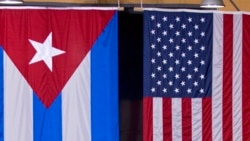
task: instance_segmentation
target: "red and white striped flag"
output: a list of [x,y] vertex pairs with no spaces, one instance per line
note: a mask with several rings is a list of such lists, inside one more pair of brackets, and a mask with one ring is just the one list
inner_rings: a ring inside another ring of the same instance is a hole
[[221,140],[228,141],[250,141],[250,59],[250,28],[250,15],[246,13],[237,13],[182,11],[154,11],[146,10],[144,13],[144,86],[143,109],[143,141],[167,141],[171,140],[176,141],[184,141],[191,140],[196,141],[201,140],[206,141],[213,140],[217,141]]

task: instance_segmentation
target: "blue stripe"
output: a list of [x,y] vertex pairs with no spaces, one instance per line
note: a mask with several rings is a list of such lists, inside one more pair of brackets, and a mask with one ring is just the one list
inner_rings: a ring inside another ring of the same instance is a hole
[[59,94],[59,95],[48,109],[45,108],[45,107],[38,98],[34,92],[33,101],[33,121],[34,131],[33,133],[34,141],[61,141],[62,139],[62,119],[61,114],[62,116],[61,105],[61,94]]
[[1,58],[0,63],[0,90],[1,88],[0,95],[0,141],[3,141],[4,139],[4,75],[3,77],[4,73],[4,63],[3,65],[4,61],[4,52],[2,47],[0,47],[0,60]]
[[91,117],[92,137],[92,141],[119,141],[119,134],[118,107],[119,109],[118,102],[118,37],[118,30],[117,32],[118,26],[118,22],[117,21],[118,17],[117,12],[99,37],[93,47],[91,51]]

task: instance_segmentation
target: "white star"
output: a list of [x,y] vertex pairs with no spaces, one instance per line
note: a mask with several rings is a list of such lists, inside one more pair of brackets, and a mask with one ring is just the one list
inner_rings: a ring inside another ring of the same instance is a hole
[[162,76],[163,78],[167,78],[167,74],[164,73]]
[[197,40],[196,38],[194,41],[195,44],[198,44],[199,42],[198,38]]
[[163,74],[163,78],[167,78],[167,75],[165,74]]
[[192,32],[190,30],[188,33],[188,36],[192,36]]
[[167,31],[164,30],[162,33],[165,37],[167,35]]
[[201,79],[205,79],[205,75],[201,74],[200,77]]
[[186,57],[186,54],[184,53],[181,54],[182,57]]
[[152,65],[153,64],[155,63],[155,59],[153,57],[151,60]]
[[203,38],[205,36],[205,32],[201,32],[200,34]]
[[164,50],[168,49],[167,48],[166,44],[165,46],[164,44],[162,48],[164,49],[162,50]]
[[200,64],[203,65],[205,64],[205,61],[203,60],[201,60]]
[[188,46],[188,50],[191,51],[192,50],[192,46]]
[[63,54],[64,52],[65,54],[65,51],[57,49],[56,48],[52,46],[52,31],[47,37],[43,43],[40,43],[36,41],[29,39],[30,42],[36,51],[36,53],[35,55],[29,63],[30,64],[32,64],[40,61],[44,61],[44,62],[51,71],[52,71],[52,57]]
[[183,66],[181,69],[182,72],[185,72],[186,70],[185,66],[184,68]]
[[180,49],[180,46],[176,45],[175,49],[176,47],[176,50],[178,50]]
[[173,24],[170,24],[169,27],[170,29],[174,28]]
[[151,20],[155,20],[155,16],[153,14],[151,17]]
[[155,92],[155,88],[151,88],[151,92],[154,93]]
[[168,84],[171,86],[173,85],[173,82],[171,81],[170,80]]
[[155,35],[153,34],[155,34],[155,30],[151,30],[151,34]]
[[194,26],[195,30],[199,29],[199,27],[200,26],[196,25]]
[[198,52],[197,54],[196,52],[194,55],[195,58],[198,58],[199,56]]
[[162,19],[163,21],[167,21],[167,17],[164,16]]
[[168,69],[171,73],[173,71],[173,67],[169,67]]
[[175,78],[178,79],[180,78],[179,74],[175,74]]
[[153,49],[155,49],[155,44],[152,44],[151,47]]
[[205,18],[202,17],[200,20],[202,23],[205,22]]
[[157,27],[160,28],[161,26],[161,24],[159,23],[157,23]]
[[167,60],[165,59],[163,59],[162,62],[163,64],[167,64]]
[[164,93],[168,92],[167,91],[166,87],[165,89],[164,87],[162,91],[164,92],[162,93]]
[[161,81],[157,81],[157,85],[161,85]]
[[161,42],[161,38],[159,36],[157,39],[157,42]]
[[158,58],[159,57],[161,56],[161,52],[158,51],[157,54]]
[[195,72],[198,72],[198,68],[196,66],[194,69]]
[[176,87],[174,91],[176,92],[174,93],[179,93],[179,89],[177,88]]
[[205,46],[201,46],[200,50],[201,48],[201,51],[203,51],[205,50]]
[[180,62],[179,60],[175,60],[175,64],[177,65],[181,63]]
[[181,41],[182,43],[186,43],[186,39],[184,37]]
[[175,34],[177,35],[175,36],[177,36],[181,35],[180,34],[179,30],[178,32],[177,30]]
[[192,84],[194,84],[194,86],[198,86],[198,82],[196,81]]
[[173,58],[173,53],[171,51],[169,54],[170,59],[172,56]]
[[181,83],[182,86],[185,86],[185,82],[183,80]]
[[169,40],[170,43],[173,43],[173,39],[171,37]]
[[192,77],[192,75],[188,74],[187,77],[189,79],[193,78]]
[[192,18],[190,16],[188,19],[189,22],[192,22]]
[[179,22],[180,21],[180,17],[176,17],[176,22]]
[[153,78],[155,78],[155,73],[152,73],[151,76]]
[[200,91],[200,93],[204,93],[204,89],[201,88]]
[[161,67],[159,65],[157,68],[158,71],[161,71]]
[[183,23],[181,27],[183,28],[181,29],[183,29],[187,28],[186,27],[185,23],[184,25]]

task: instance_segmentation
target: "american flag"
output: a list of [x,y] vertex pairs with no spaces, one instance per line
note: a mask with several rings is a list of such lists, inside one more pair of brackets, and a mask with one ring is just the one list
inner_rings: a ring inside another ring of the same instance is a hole
[[250,15],[239,13],[229,14],[210,12],[180,11],[144,11],[144,87],[143,110],[143,141],[187,140],[191,140],[195,141],[200,140],[250,140],[250,123],[248,118],[250,113],[249,95],[250,79],[244,73],[250,69],[250,65],[243,62],[250,57],[250,44],[249,40],[250,26]]

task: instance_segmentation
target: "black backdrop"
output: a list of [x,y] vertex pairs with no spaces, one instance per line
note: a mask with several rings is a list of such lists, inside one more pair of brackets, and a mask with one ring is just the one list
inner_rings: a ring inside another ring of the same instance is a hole
[[119,12],[118,21],[118,32],[119,38],[118,36],[119,56],[119,106],[120,114],[119,112],[120,122],[120,141],[142,141],[142,106],[143,84],[143,18],[142,13],[136,13],[126,8],[124,12]]

